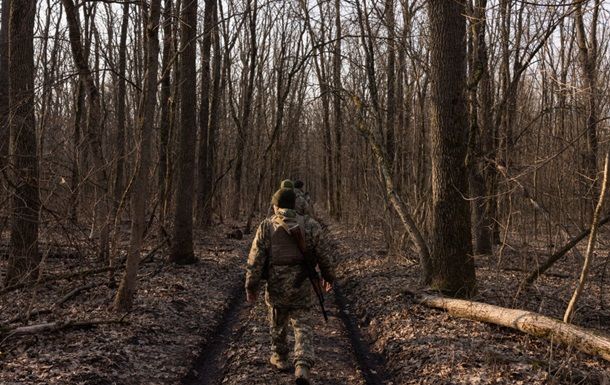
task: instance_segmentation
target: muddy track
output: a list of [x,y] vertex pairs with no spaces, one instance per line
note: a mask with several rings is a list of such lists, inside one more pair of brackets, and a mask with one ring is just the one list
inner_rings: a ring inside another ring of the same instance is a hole
[[367,385],[383,385],[390,379],[385,369],[383,358],[379,355],[374,353],[370,350],[369,345],[365,340],[358,326],[357,321],[349,309],[350,307],[339,285],[335,285],[334,289],[335,295],[335,299],[339,308],[339,315],[347,332],[357,360],[360,369],[363,375]]
[[[221,379],[224,368],[224,354],[230,340],[237,338],[240,334],[240,325],[247,316],[250,310],[246,307],[243,294],[242,285],[237,285],[232,290],[230,303],[223,316],[211,340],[207,341],[202,347],[199,356],[194,362],[192,368],[187,376],[182,380],[182,385],[217,384]],[[243,275],[241,275],[239,282],[243,281]]]
[[[188,376],[182,381],[182,385],[235,385],[247,383],[264,385],[277,384],[294,384],[291,372],[281,373],[271,368],[267,361],[270,353],[268,331],[266,316],[267,310],[262,299],[254,306],[247,306],[244,302],[241,283],[233,292],[231,303],[223,317],[213,338],[206,343]],[[346,303],[341,291],[337,291],[334,296],[329,294],[327,304],[330,322],[325,324],[316,307],[313,311],[317,361],[312,373],[314,383],[329,385],[380,385],[384,383],[383,367],[380,360],[369,352],[368,345],[363,339],[349,310],[345,309]]]

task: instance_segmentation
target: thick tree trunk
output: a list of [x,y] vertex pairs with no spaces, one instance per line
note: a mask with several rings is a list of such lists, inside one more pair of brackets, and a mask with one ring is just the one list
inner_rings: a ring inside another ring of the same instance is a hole
[[474,265],[472,255],[469,202],[463,198],[468,190],[468,174],[465,164],[467,149],[468,126],[465,95],[466,77],[466,48],[465,44],[466,28],[464,1],[437,1],[429,3],[429,8],[431,43],[431,56],[432,98],[434,106],[434,121],[432,132],[432,192],[433,206],[431,236],[431,258],[432,262],[431,287],[453,295],[469,296],[474,293],[476,284]]
[[426,306],[444,310],[454,316],[493,324],[518,330],[531,335],[574,347],[583,352],[600,357],[610,362],[610,337],[604,335],[597,331],[590,330],[565,323],[559,320],[528,311],[516,309],[510,309],[478,302],[446,298],[430,295],[416,295],[417,301]]
[[9,257],[6,275],[6,286],[12,285],[22,280],[31,279],[37,275],[40,258],[38,252],[39,199],[37,145],[34,106],[34,78],[35,74],[34,59],[33,35],[36,4],[36,0],[12,0],[10,9],[9,34],[9,91],[10,163],[13,170],[15,188],[13,192]]
[[181,40],[181,78],[180,91],[181,99],[178,168],[178,179],[176,193],[176,205],[174,219],[174,225],[170,256],[170,262],[181,264],[193,264],[196,260],[193,249],[193,203],[195,167],[196,110],[196,51],[197,19],[197,0],[186,0],[182,7]]
[[137,281],[137,271],[139,263],[145,227],[146,211],[149,195],[148,182],[150,170],[152,141],[156,99],[158,68],[159,42],[158,36],[161,0],[152,0],[149,5],[149,11],[146,22],[146,56],[145,63],[146,69],[143,90],[139,108],[138,128],[140,142],[139,161],[133,186],[132,205],[132,221],[130,239],[125,272],[114,300],[114,307],[116,311],[123,312],[129,311],[132,307]]

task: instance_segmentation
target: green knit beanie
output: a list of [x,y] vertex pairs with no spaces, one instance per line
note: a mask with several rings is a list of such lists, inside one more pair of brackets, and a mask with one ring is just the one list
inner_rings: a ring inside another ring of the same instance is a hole
[[282,188],[277,191],[273,194],[271,203],[275,206],[286,209],[294,209],[295,207],[296,195],[292,188]]
[[280,185],[280,189],[290,189],[294,188],[294,186],[293,181],[289,179],[286,179],[282,181]]

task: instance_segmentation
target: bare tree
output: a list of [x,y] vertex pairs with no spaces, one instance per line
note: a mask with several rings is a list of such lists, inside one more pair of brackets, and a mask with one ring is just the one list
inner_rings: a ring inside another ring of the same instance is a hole
[[468,201],[463,198],[468,189],[468,175],[465,163],[467,150],[466,139],[468,135],[467,115],[465,94],[466,88],[466,32],[465,5],[464,1],[438,2],[429,2],[431,58],[430,59],[435,123],[432,128],[432,194],[433,204],[431,238],[431,258],[432,262],[431,283],[432,287],[448,293],[469,296],[474,292],[476,283],[470,233],[470,210]]
[[[87,96],[89,107],[87,111],[85,138],[90,151],[94,169],[96,198],[94,232],[99,238],[99,259],[107,259],[109,251],[109,213],[107,190],[108,179],[105,162],[102,150],[101,132],[103,119],[100,93],[87,59],[82,41],[79,17],[74,2],[70,0],[62,0],[66,13],[70,42],[74,63],[77,68],[84,92]],[[80,99],[84,95],[79,95]]]
[[[134,183],[132,199],[132,222],[128,254],[125,273],[114,300],[114,307],[116,311],[124,312],[131,309],[134,295],[136,291],[137,275],[145,227],[146,211],[148,200],[150,194],[147,181],[150,175],[151,154],[154,119],[154,114],[156,107],[157,82],[158,72],[159,40],[158,36],[161,4],[161,0],[153,0],[149,3],[145,29],[146,33],[146,49],[144,85],[139,108],[138,129],[140,140],[139,160]],[[147,4],[144,0],[142,4],[143,9]]]
[[0,16],[0,104],[0,168],[4,168],[6,164],[6,158],[8,154],[9,132],[8,122],[9,100],[8,89],[9,91],[9,70],[8,65],[9,51],[9,4],[10,0],[2,0],[2,12]]
[[180,89],[181,99],[178,166],[177,164],[178,178],[176,193],[176,206],[174,216],[174,224],[170,255],[170,262],[181,264],[190,264],[196,260],[193,249],[193,202],[195,167],[196,110],[196,46],[197,24],[197,0],[185,0],[181,14],[181,59],[180,63],[181,80]]
[[335,40],[333,56],[333,85],[334,89],[333,98],[334,120],[335,145],[334,152],[335,191],[335,206],[336,204],[335,215],[340,219],[343,211],[342,198],[342,181],[343,177],[342,172],[342,144],[343,116],[341,94],[342,90],[341,71],[342,62],[341,55],[342,34],[341,13],[341,4],[340,0],[335,0],[334,6],[335,20]]
[[[597,34],[599,15],[601,4],[600,0],[593,0],[591,21],[588,34],[585,26],[583,5],[590,2],[587,0],[582,0],[576,2],[575,23],[576,34],[579,51],[579,60],[581,67],[583,82],[583,86],[586,96],[586,112],[587,146],[585,156],[585,171],[586,175],[589,179],[586,184],[584,191],[591,198],[593,197],[586,192],[590,190],[595,191],[597,171],[598,135],[597,131],[598,121],[598,41]],[[588,212],[592,212],[593,208],[593,198],[588,206]],[[592,190],[588,185],[595,186]]]
[[210,130],[211,120],[218,117],[210,117],[210,101],[212,96],[211,61],[212,34],[214,29],[214,15],[216,12],[216,0],[206,0],[205,4],[203,34],[203,38],[201,46],[201,98],[199,114],[199,146],[197,176],[198,185],[197,192],[197,220],[200,225],[209,222],[210,212],[206,210],[210,193],[211,186],[209,185],[210,181],[207,175],[209,172],[209,153],[213,144],[210,141]]
[[34,106],[34,49],[33,45],[36,8],[36,0],[11,0],[8,38],[9,48],[8,70],[9,74],[9,120],[11,144],[10,149],[10,165],[14,175],[13,182],[14,186],[11,215],[11,228],[9,258],[6,274],[6,286],[20,281],[36,277],[40,260],[38,252],[38,234],[40,201],[39,200],[37,145]]

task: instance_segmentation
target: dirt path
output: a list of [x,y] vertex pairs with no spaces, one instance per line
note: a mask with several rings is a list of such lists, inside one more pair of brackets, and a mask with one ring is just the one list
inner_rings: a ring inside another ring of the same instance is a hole
[[[231,385],[252,384],[269,385],[294,383],[292,372],[282,373],[275,370],[268,363],[270,352],[267,318],[267,309],[262,299],[253,307],[247,306],[241,298],[232,308],[228,314],[224,328],[209,347],[202,352],[203,354],[196,366],[198,375],[189,377],[184,383],[190,385]],[[321,315],[313,314],[317,321],[314,329],[315,335],[317,361],[313,370],[312,378],[316,384],[335,385],[351,384],[356,385],[375,384],[379,382],[367,382],[371,368],[360,369],[350,334],[346,329],[337,304],[333,295],[329,295],[326,302],[329,318],[328,324],[324,323]],[[290,340],[291,345],[293,340],[291,335]]]

